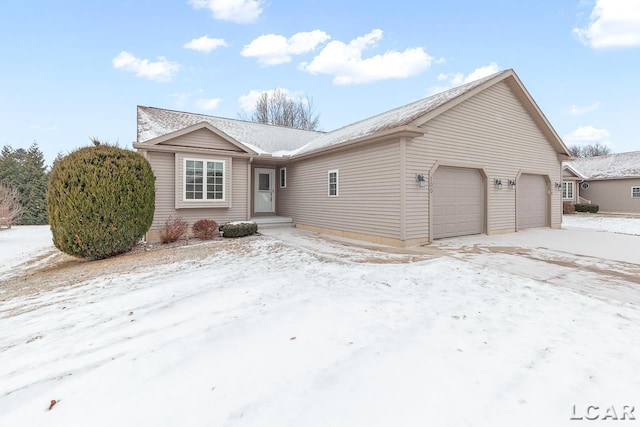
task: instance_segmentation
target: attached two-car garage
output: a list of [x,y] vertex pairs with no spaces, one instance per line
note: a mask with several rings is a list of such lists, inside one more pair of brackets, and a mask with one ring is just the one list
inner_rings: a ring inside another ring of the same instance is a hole
[[[440,166],[433,175],[431,200],[433,205],[431,211],[433,219],[432,224],[433,230],[432,239],[478,234],[486,232],[485,227],[487,207],[485,200],[485,181],[482,172],[478,169]],[[522,174],[518,177],[515,190],[505,187],[499,191],[509,192],[517,199],[515,218],[518,230],[530,228],[549,226],[549,205],[547,187],[547,180],[544,175]]]

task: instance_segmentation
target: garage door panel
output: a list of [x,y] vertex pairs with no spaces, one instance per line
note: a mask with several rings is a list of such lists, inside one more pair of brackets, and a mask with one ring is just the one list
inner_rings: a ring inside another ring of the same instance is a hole
[[481,233],[483,229],[482,222],[482,178],[478,171],[474,169],[445,167],[440,167],[433,176],[432,211],[433,217],[433,239]]
[[519,177],[517,185],[517,211],[518,229],[522,229],[544,227],[548,227],[548,208],[547,185],[544,176],[540,175],[523,174]]

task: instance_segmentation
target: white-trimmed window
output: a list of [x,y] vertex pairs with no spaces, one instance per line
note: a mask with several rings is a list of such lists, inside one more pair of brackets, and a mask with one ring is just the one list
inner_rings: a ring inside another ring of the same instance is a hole
[[339,194],[338,185],[339,187],[339,171],[337,170],[332,170],[328,171],[328,196],[333,197],[337,197]]
[[286,188],[287,182],[287,169],[286,167],[284,168],[280,168],[279,173],[279,184],[280,188]]
[[210,201],[225,201],[225,160],[184,158],[184,187],[183,200],[187,202]]
[[564,182],[562,183],[563,191],[563,199],[567,199],[572,200],[574,197],[574,183],[572,182]]
[[640,198],[640,186],[633,186],[635,187],[631,187],[631,197],[634,198]]

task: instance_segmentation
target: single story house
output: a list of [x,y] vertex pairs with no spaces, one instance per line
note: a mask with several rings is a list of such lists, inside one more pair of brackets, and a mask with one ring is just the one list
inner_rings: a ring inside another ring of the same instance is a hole
[[620,153],[601,156],[575,159],[563,164],[563,186],[566,190],[570,185],[572,193],[563,192],[563,198],[578,203],[589,203],[598,204],[601,212],[640,213],[640,151]]
[[169,216],[180,216],[191,224],[204,217],[220,222],[259,219],[266,216],[290,218],[297,227],[368,241],[399,246],[426,244],[440,238],[483,233],[490,234],[507,233],[533,227],[560,227],[562,218],[562,161],[570,158],[566,147],[513,70],[506,70],[326,133],[292,129],[232,119],[139,106],[137,110],[137,140],[133,146],[147,158],[156,176],[156,211],[148,241],[157,241],[160,230]]

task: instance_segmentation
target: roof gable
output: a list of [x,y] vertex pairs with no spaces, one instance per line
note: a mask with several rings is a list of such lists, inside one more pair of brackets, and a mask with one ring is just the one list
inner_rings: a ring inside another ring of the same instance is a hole
[[230,140],[240,144],[258,154],[270,154],[287,153],[304,145],[314,138],[323,133],[321,132],[309,131],[245,121],[163,109],[151,107],[137,106],[137,142],[146,143],[161,137],[171,138],[170,134],[179,135],[181,131],[189,128],[194,130],[193,126],[206,124],[208,129],[220,136],[224,136]]
[[[223,132],[205,122],[200,122],[182,129],[162,135],[145,142],[151,145],[180,145],[203,148],[210,148],[243,152],[251,154],[258,154],[254,148],[241,143]],[[201,131],[211,134],[209,140],[205,144],[191,143],[185,143],[184,140],[191,136],[202,136]]]
[[500,82],[505,81],[520,103],[521,102],[536,124],[559,155],[570,156],[567,148],[532,98],[513,70],[506,70],[448,90],[363,120],[320,136],[295,152],[294,155],[300,155],[319,150],[326,149],[357,139],[363,139],[379,133],[385,133],[391,129],[404,127],[415,128],[422,125],[475,95]]
[[571,177],[581,179],[585,179],[585,176],[584,176],[573,166],[569,163],[563,163],[562,168],[563,173],[563,177]]

